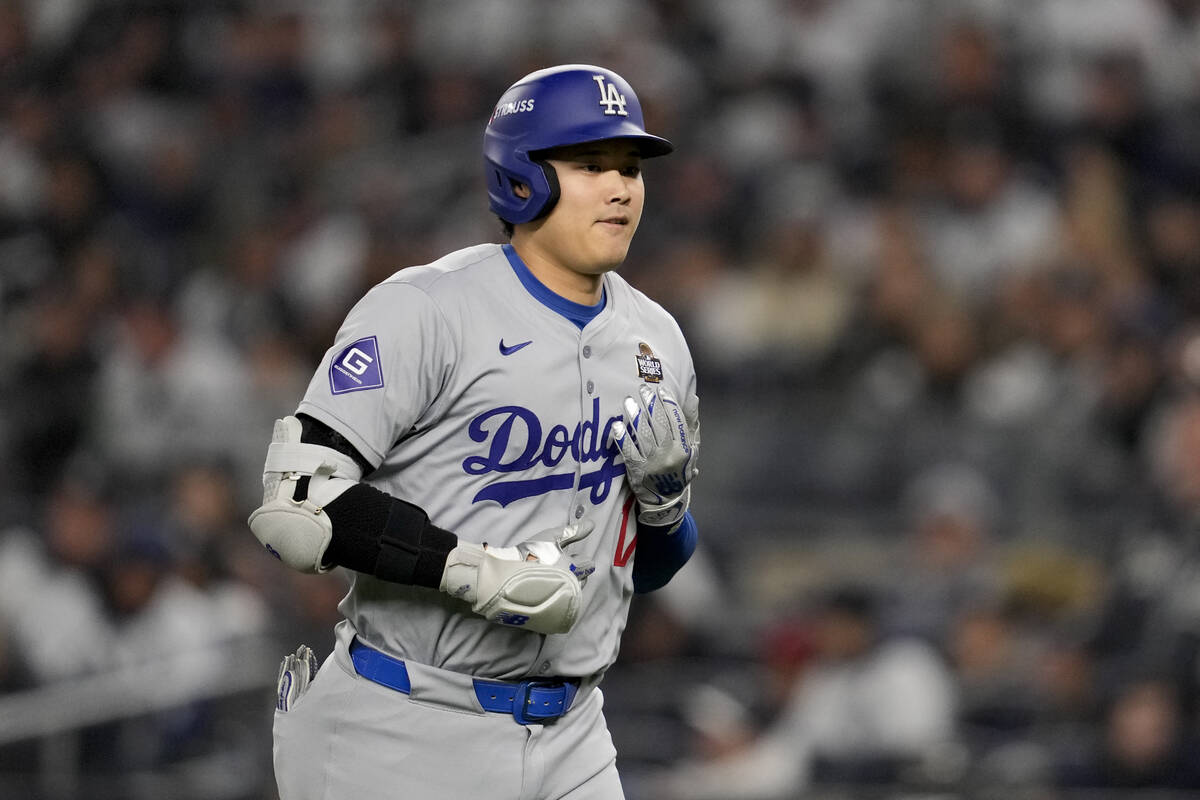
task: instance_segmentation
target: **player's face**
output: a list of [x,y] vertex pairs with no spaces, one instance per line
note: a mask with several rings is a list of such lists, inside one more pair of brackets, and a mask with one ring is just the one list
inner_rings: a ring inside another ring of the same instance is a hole
[[600,275],[619,266],[625,259],[633,236],[640,221],[644,203],[644,186],[641,174],[641,159],[636,147],[624,140],[608,140],[552,150],[547,160],[556,170],[561,195],[550,214],[533,224],[529,241],[546,259],[562,268],[581,275]]

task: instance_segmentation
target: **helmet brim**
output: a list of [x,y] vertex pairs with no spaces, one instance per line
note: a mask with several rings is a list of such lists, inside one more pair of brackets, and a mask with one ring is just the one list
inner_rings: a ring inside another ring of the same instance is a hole
[[582,132],[569,142],[546,148],[531,151],[527,154],[531,160],[539,160],[547,151],[584,144],[616,140],[634,142],[637,147],[641,158],[652,158],[666,155],[674,151],[674,146],[669,140],[643,132],[631,133],[627,135],[614,135],[610,132],[606,132],[602,135],[592,136]]

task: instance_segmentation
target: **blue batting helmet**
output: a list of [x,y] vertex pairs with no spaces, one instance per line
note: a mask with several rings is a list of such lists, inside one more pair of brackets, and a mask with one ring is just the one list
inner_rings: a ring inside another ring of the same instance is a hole
[[[569,64],[536,71],[515,82],[500,98],[484,131],[484,151],[490,209],[502,219],[513,224],[529,222],[550,212],[560,192],[553,168],[538,159],[540,152],[551,148],[617,138],[636,141],[643,158],[665,155],[674,149],[668,140],[646,133],[640,104],[630,84],[610,69],[581,64]],[[513,183],[524,183],[532,192],[528,199],[515,195]]]

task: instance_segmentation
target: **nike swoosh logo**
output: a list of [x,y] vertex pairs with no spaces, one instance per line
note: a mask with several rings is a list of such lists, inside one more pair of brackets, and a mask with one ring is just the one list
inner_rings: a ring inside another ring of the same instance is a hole
[[532,343],[532,340],[525,341],[511,346],[506,346],[502,338],[499,343],[499,350],[502,356],[506,356],[510,355],[527,346]]

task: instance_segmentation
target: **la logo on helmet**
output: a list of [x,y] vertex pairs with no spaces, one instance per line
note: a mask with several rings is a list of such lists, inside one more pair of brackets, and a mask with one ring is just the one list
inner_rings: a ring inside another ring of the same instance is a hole
[[626,109],[626,98],[618,92],[617,87],[612,83],[606,83],[604,75],[593,75],[593,79],[597,82],[600,93],[599,104],[605,107],[604,115],[615,115],[628,116]]

